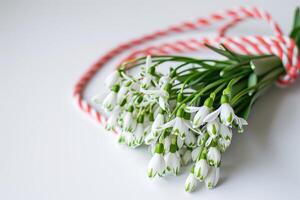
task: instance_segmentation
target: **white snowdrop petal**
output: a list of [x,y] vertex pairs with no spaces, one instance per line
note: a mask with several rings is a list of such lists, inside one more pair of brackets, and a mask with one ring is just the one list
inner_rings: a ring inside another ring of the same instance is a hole
[[119,104],[123,102],[122,101],[126,98],[126,94],[128,93],[128,87],[126,87],[122,86],[119,91],[117,95],[117,101]]
[[239,117],[238,119],[239,119],[241,125],[248,125],[248,122],[244,119]]
[[211,122],[215,120],[218,116],[220,113],[220,108],[212,112],[205,117],[203,121],[206,122]]
[[187,192],[191,192],[195,190],[198,184],[198,181],[195,177],[193,173],[190,173],[186,180],[185,185],[185,191]]
[[219,167],[211,167],[207,176],[204,181],[205,181],[206,186],[209,190],[210,189],[216,186],[218,182],[220,176],[220,172],[218,171],[220,171]]
[[214,138],[213,137],[209,137],[206,142],[205,145],[207,148],[209,146]]
[[169,135],[168,138],[167,136],[164,140],[164,147],[165,153],[169,152],[171,143],[171,139]]
[[167,110],[167,103],[163,97],[159,97],[159,105],[163,110]]
[[218,147],[220,148],[221,152],[225,152],[228,147],[230,146],[231,140],[227,140],[221,137],[220,137],[218,141]]
[[201,181],[205,180],[204,179],[207,175],[209,170],[209,166],[206,160],[204,159],[200,159],[200,160],[196,162],[194,170],[194,173],[195,177]]
[[186,112],[191,113],[197,112],[200,108],[201,107],[197,107],[189,106],[190,107],[186,107],[185,110]]
[[232,107],[227,103],[223,103],[220,108],[221,109],[220,116],[221,122],[227,126],[231,125],[234,118],[234,112]]
[[210,137],[215,138],[218,136],[219,130],[219,124],[217,120],[215,120],[211,122],[208,122],[207,127],[207,132],[209,133]]
[[113,72],[109,75],[107,77],[104,82],[107,87],[110,87],[117,83],[120,78],[120,75],[118,71],[115,71]]
[[160,176],[164,175],[165,169],[166,167],[164,157],[160,154],[155,153],[151,159],[148,165],[148,177],[152,178],[158,175]]
[[158,113],[151,127],[151,131],[153,134],[154,135],[159,135],[157,134],[161,131],[160,129],[164,122],[164,118],[163,114],[159,113],[159,115]]
[[232,136],[232,132],[230,128],[223,124],[220,124],[220,133],[222,137],[226,140],[231,140]]
[[177,137],[177,145],[179,149],[182,148],[182,147],[184,143],[184,141],[179,137]]
[[154,139],[155,138],[152,133],[148,133],[145,138],[145,143],[148,145],[150,145]]
[[161,129],[164,129],[172,127],[175,123],[176,122],[176,118],[172,120],[157,128]]
[[180,158],[176,153],[172,153],[171,152],[167,153],[165,157],[166,167],[167,171],[173,174],[174,175],[178,175],[180,168]]
[[103,105],[105,109],[106,108],[108,110],[112,110],[115,105],[116,105],[117,101],[117,93],[111,91],[106,97],[103,101]]
[[215,147],[210,147],[207,154],[207,158],[210,165],[218,166],[220,162],[221,158],[221,154],[219,150]]
[[185,139],[185,142],[186,146],[190,147],[194,147],[196,143],[196,137],[191,132],[187,132]]
[[191,151],[187,149],[188,150],[185,150],[184,154],[182,156],[182,161],[183,165],[186,165],[190,163],[192,159],[191,152]]
[[198,157],[201,150],[201,147],[196,147],[196,148],[192,150],[191,155],[193,161],[196,161]]

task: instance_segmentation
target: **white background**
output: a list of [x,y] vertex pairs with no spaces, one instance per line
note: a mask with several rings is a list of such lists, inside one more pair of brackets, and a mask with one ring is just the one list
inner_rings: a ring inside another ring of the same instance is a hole
[[[186,170],[178,177],[169,177],[153,181],[147,180],[146,169],[150,155],[146,149],[128,150],[124,148],[117,148],[115,137],[109,134],[79,111],[72,103],[72,88],[79,77],[98,57],[119,43],[156,29],[185,20],[207,15],[213,11],[244,4],[242,1],[203,1],[197,0],[175,1],[143,0],[129,1],[66,1],[0,0],[0,7],[0,199],[6,200],[15,199],[41,200],[46,199],[133,199],[274,199],[300,199],[300,152],[299,147],[300,135],[299,131],[300,127],[300,81],[285,89],[273,88],[262,98],[256,104],[249,120],[249,125],[243,135],[235,135],[233,143],[224,156],[221,179],[217,188],[208,191],[202,187],[191,195],[184,192],[184,181],[187,175]],[[259,5],[270,11],[282,26],[286,33],[290,30],[293,12],[300,0],[270,1],[251,1],[250,5]],[[240,33],[270,33],[268,26],[264,24],[249,22],[235,30]],[[97,78],[87,96],[102,92],[101,78]],[[102,73],[103,77],[112,69],[108,69]]]

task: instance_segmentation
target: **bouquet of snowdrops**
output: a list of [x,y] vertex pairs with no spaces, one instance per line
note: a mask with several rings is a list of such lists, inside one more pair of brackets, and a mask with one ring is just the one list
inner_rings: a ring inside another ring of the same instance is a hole
[[[119,143],[128,145],[132,149],[144,144],[149,146],[153,155],[148,167],[148,176],[151,178],[168,174],[178,175],[182,165],[192,164],[191,171],[186,181],[185,187],[186,191],[194,190],[198,181],[204,181],[208,188],[214,187],[218,182],[221,163],[221,155],[230,145],[234,129],[241,133],[244,125],[247,125],[247,117],[255,100],[266,88],[274,83],[280,74],[284,72],[280,59],[275,56],[248,56],[235,54],[227,49],[217,49],[209,47],[228,58],[224,60],[210,60],[176,56],[156,56],[137,59],[123,64],[121,68],[110,75],[105,82],[110,91],[104,100],[95,96],[94,101],[102,104],[108,115],[106,129],[111,131],[119,127],[121,131],[118,139]],[[129,68],[137,67],[141,66],[140,74],[136,77],[129,73]],[[164,74],[159,71],[160,66],[167,63],[171,66],[169,72]],[[260,67],[266,62],[271,63],[268,67]]]

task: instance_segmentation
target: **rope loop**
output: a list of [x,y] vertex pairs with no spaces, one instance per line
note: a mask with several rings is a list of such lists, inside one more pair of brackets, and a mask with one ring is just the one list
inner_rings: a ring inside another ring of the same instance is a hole
[[[235,52],[251,55],[273,54],[277,56],[281,59],[287,73],[278,79],[278,84],[282,86],[288,85],[297,79],[300,69],[300,60],[299,51],[293,39],[284,35],[278,23],[272,18],[270,14],[261,8],[253,7],[239,7],[232,9],[226,10],[222,12],[214,13],[207,17],[202,17],[195,20],[182,23],[178,25],[173,25],[168,28],[151,33],[117,46],[105,54],[85,72],[74,87],[74,95],[76,102],[80,109],[88,114],[102,124],[105,125],[105,118],[84,99],[83,92],[88,84],[97,72],[111,60],[120,54],[133,48],[149,42],[169,35],[182,33],[190,31],[194,31],[212,25],[216,23],[225,22],[225,25],[221,26],[217,31],[217,36],[213,37],[203,37],[180,40],[170,43],[164,43],[157,46],[149,46],[143,49],[136,50],[130,53],[125,60],[136,58],[141,56],[163,54],[163,55],[185,53],[198,51],[203,48],[207,44],[218,47],[222,43],[229,49]],[[236,36],[230,37],[225,35],[229,30],[247,19],[253,19],[265,21],[269,24],[274,34],[271,36],[254,35],[246,36]]]

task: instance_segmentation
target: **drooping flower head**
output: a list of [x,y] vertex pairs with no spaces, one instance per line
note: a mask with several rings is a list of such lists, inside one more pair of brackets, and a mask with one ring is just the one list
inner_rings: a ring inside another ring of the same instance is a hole
[[186,180],[185,185],[185,191],[187,192],[191,192],[195,190],[198,184],[198,180],[196,178],[194,174],[194,167],[192,167],[192,169]]
[[178,175],[179,171],[180,171],[181,161],[180,157],[177,151],[178,148],[176,143],[174,144],[172,143],[170,147],[170,149],[168,153],[166,154],[165,159],[166,163],[166,167],[167,171],[173,174],[174,175]]
[[165,161],[163,156],[164,148],[163,144],[162,143],[158,143],[155,148],[155,152],[148,165],[148,177],[152,178],[158,176],[162,176],[164,175],[166,170],[166,166]]

